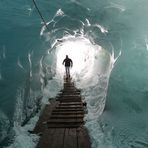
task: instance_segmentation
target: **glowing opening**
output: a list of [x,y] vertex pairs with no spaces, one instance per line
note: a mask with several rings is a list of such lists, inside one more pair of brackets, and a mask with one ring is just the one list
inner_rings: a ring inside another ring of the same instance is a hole
[[72,38],[65,41],[61,44],[61,45],[57,47],[57,70],[60,74],[64,75],[65,71],[65,68],[63,64],[62,66],[62,63],[66,56],[67,55],[71,58],[73,62],[73,66],[70,71],[71,75],[71,76],[75,77],[74,76],[82,73],[83,71],[83,75],[85,72],[85,76],[90,74],[92,72],[94,63],[94,59],[95,49],[94,47],[88,39],[82,38]]

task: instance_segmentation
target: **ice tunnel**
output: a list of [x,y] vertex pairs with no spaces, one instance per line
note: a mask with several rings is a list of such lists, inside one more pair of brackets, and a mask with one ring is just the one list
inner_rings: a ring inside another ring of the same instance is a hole
[[85,125],[89,132],[92,144],[92,148],[148,148],[148,120],[147,116],[148,108],[148,44],[148,21],[147,17],[148,11],[148,0],[143,0],[139,1],[117,0],[104,1],[96,0],[74,0],[36,1],[38,7],[46,22],[46,26],[41,19],[39,14],[32,1],[21,1],[17,0],[13,1],[0,1],[0,90],[0,147],[23,148],[27,145],[31,148],[35,148],[39,136],[30,134],[26,131],[33,129],[36,122],[42,109],[49,99],[53,99],[63,87],[63,78],[65,71],[62,61],[67,54],[73,61],[73,67],[70,69],[72,78],[76,86],[82,91],[82,95],[87,103],[87,113],[85,117]]

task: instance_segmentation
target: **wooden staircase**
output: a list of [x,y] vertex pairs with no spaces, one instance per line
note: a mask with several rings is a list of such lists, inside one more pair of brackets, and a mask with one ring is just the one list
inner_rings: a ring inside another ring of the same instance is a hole
[[90,148],[91,146],[88,134],[86,129],[83,125],[84,123],[83,116],[84,118],[85,108],[85,104],[82,102],[80,93],[81,93],[74,85],[74,84],[69,77],[69,79],[66,78],[64,82],[64,88],[59,94],[56,99],[56,101],[53,101],[50,105],[46,106],[34,130],[35,133],[37,133],[41,135],[37,148]]

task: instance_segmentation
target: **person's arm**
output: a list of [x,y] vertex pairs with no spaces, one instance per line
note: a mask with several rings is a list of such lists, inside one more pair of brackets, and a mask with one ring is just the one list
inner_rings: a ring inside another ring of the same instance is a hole
[[71,59],[71,67],[73,67],[73,61]]
[[65,58],[62,63],[64,66],[65,60]]

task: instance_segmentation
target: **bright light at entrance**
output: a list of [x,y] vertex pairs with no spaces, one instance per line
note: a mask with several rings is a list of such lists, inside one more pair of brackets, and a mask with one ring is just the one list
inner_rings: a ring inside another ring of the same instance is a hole
[[65,68],[63,64],[62,66],[62,63],[66,56],[67,55],[71,58],[73,62],[73,66],[71,70],[70,69],[71,75],[80,74],[82,73],[80,72],[86,73],[84,74],[89,74],[92,70],[94,62],[94,58],[95,50],[93,46],[88,39],[80,38],[72,38],[62,43],[61,46],[57,47],[57,71],[62,74],[66,73],[65,72]]

